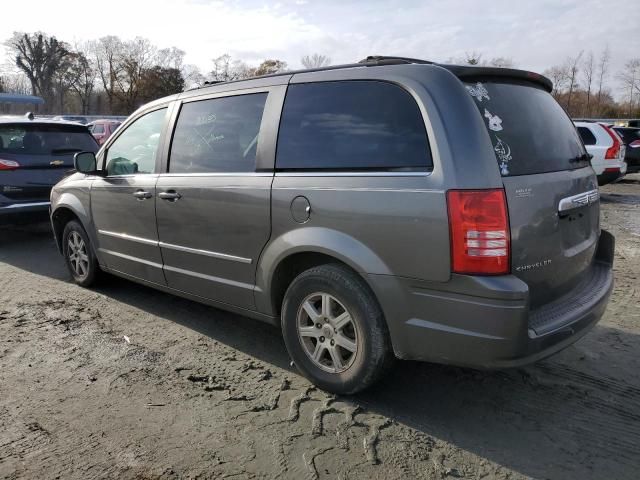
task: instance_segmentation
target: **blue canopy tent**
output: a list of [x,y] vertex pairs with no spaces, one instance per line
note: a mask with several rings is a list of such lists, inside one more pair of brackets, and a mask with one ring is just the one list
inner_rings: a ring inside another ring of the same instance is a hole
[[20,108],[11,106],[15,105],[31,105],[36,107],[45,103],[44,99],[38,96],[9,93],[0,93],[0,112],[7,113],[22,113],[31,108],[27,107]]

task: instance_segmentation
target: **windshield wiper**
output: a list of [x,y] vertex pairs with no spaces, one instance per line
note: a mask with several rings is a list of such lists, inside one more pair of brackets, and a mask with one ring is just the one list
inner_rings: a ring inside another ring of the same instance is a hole
[[60,149],[55,149],[51,150],[52,155],[53,154],[72,153],[81,152],[82,150],[83,149],[75,148],[58,148]]
[[588,153],[585,153],[585,154],[569,159],[570,164],[571,163],[575,163],[585,161],[590,161],[593,157],[594,156]]

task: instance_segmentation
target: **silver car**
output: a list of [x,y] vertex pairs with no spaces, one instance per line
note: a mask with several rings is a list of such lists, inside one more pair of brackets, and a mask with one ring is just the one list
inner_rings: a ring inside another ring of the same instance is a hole
[[406,58],[370,57],[361,63],[218,84],[154,101],[135,112],[97,153],[76,154],[76,173],[64,179],[51,192],[51,217],[56,239],[75,282],[90,287],[104,271],[180,296],[269,322],[281,328],[288,351],[299,370],[322,389],[337,393],[353,393],[373,384],[397,357],[483,368],[497,368],[528,364],[566,347],[586,333],[602,316],[612,288],[613,236],[600,229],[597,181],[583,144],[571,121],[550,94],[551,82],[536,73],[506,69],[441,65]]

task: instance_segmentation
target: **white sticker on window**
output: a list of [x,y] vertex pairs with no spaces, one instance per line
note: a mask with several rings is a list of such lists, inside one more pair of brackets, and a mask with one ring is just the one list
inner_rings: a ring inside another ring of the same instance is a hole
[[499,161],[500,161],[499,165],[501,174],[504,176],[509,174],[508,163],[512,160],[511,151],[509,145],[496,136],[497,143],[494,145],[494,150]]
[[476,98],[478,102],[482,102],[483,98],[490,100],[488,92],[481,82],[477,82],[475,86],[466,85],[466,88],[472,97]]
[[502,121],[499,116],[495,115],[492,115],[485,107],[484,113],[484,117],[488,119],[489,121],[489,129],[493,131],[499,131],[503,130],[502,123]]

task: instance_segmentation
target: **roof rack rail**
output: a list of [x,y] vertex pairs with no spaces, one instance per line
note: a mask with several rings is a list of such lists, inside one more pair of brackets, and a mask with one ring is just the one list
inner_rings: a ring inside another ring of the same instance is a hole
[[410,64],[433,64],[434,62],[426,60],[411,58],[407,57],[387,56],[383,56],[375,55],[373,56],[368,56],[364,59],[357,63],[374,66],[385,65]]

